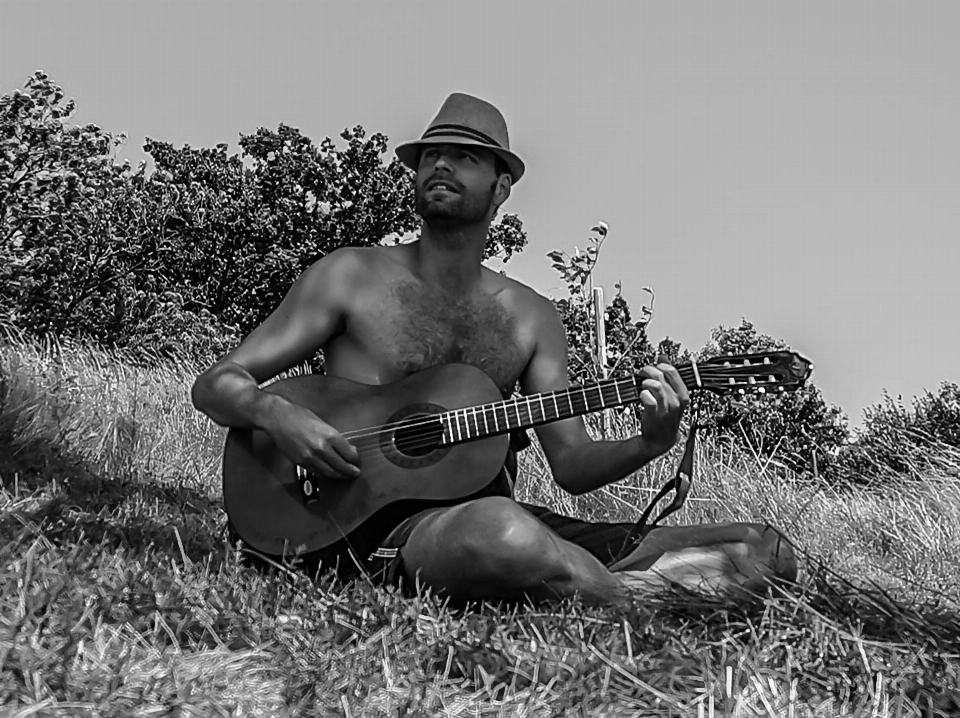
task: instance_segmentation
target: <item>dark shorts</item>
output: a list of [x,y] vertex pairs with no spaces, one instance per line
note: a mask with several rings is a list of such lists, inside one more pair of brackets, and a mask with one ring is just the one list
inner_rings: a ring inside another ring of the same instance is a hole
[[[561,538],[582,547],[605,565],[612,564],[623,548],[629,533],[634,527],[633,523],[588,522],[560,515],[540,506],[517,502],[520,506],[538,519]],[[381,541],[379,546],[361,561],[363,572],[377,582],[389,585],[400,585],[404,575],[402,550],[414,529],[426,518],[449,507],[433,507],[419,512],[401,522]],[[360,557],[353,556],[355,564]]]

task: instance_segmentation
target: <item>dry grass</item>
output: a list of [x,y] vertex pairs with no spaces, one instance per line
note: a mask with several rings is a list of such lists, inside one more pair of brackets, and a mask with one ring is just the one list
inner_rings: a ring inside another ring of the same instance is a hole
[[[540,607],[484,605],[457,612],[426,593],[410,599],[360,581],[345,586],[281,571],[266,576],[243,567],[225,542],[219,496],[219,463],[223,432],[192,411],[187,392],[197,367],[169,364],[143,370],[113,355],[77,346],[44,346],[11,337],[0,345],[0,712],[10,716],[348,716],[775,715],[955,715],[960,713],[960,584],[960,483],[947,472],[863,489],[830,489],[743,454],[701,445],[695,488],[676,521],[765,520],[783,529],[804,551],[804,580],[792,593],[744,607],[712,605],[676,596],[623,611],[589,609],[573,601]],[[523,458],[527,473],[520,496],[579,516],[631,518],[673,470],[669,459],[614,487],[580,498],[560,494],[547,479],[542,454],[535,445]],[[619,436],[632,428],[616,420],[610,431]],[[941,466],[960,464],[945,448]]]

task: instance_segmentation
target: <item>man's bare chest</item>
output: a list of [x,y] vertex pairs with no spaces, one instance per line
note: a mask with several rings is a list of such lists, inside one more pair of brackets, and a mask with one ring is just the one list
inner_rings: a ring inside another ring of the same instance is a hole
[[377,354],[378,360],[397,378],[440,364],[465,363],[481,368],[506,393],[512,388],[523,369],[524,359],[518,345],[516,318],[494,297],[487,295],[462,296],[453,291],[428,286],[415,281],[397,281],[383,288],[381,310],[370,314],[364,322],[365,344]]

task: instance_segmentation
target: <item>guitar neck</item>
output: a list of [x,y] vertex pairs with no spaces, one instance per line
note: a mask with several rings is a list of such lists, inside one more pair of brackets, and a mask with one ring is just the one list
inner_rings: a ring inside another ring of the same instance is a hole
[[[440,415],[444,428],[442,444],[450,445],[524,429],[636,402],[639,398],[639,384],[644,378],[641,374],[630,377],[606,380],[563,390],[516,397],[499,402],[449,411]],[[688,389],[694,389],[699,385],[692,365],[684,365],[676,368]]]

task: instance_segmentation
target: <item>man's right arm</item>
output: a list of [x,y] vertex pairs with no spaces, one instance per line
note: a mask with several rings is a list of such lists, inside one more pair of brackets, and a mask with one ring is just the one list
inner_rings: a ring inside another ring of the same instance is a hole
[[322,474],[341,477],[355,475],[356,452],[335,430],[306,409],[277,396],[259,389],[259,384],[286,369],[310,358],[343,329],[348,298],[356,291],[361,275],[360,258],[355,250],[339,250],[319,260],[299,277],[276,310],[237,347],[199,376],[192,387],[193,405],[221,426],[260,429],[269,433],[291,459]]

